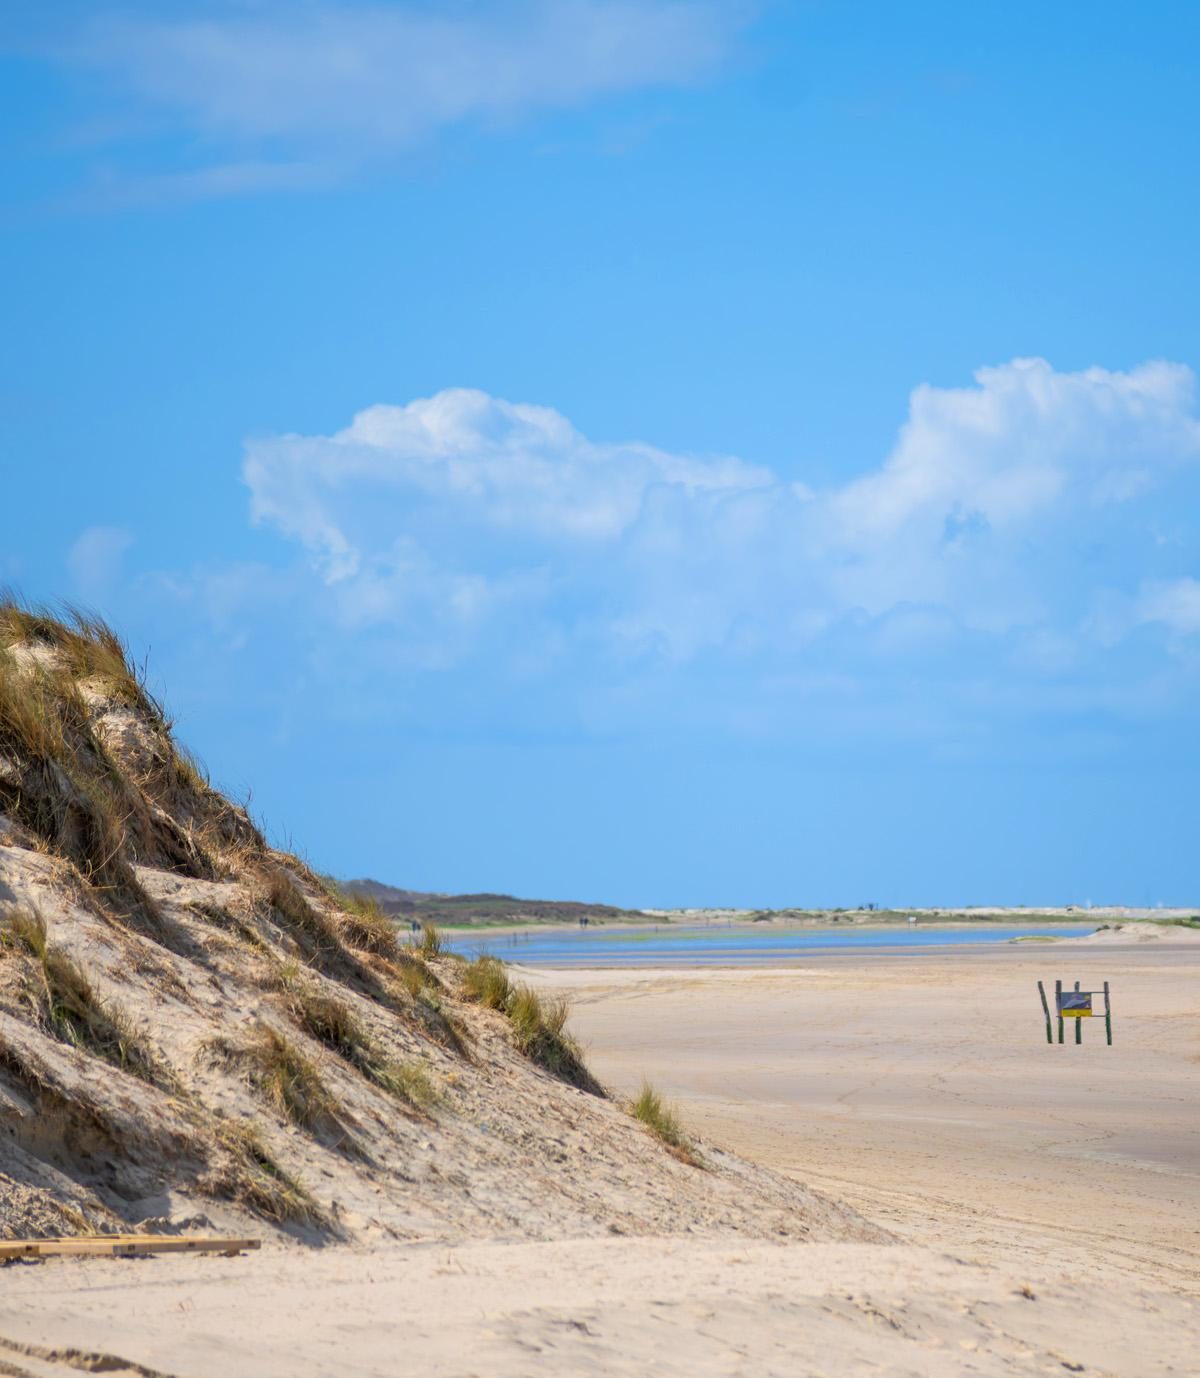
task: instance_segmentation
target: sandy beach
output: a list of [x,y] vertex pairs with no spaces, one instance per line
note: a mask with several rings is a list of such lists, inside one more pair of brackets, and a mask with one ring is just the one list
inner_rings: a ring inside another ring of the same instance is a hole
[[[432,1375],[695,1374],[779,1375],[1092,1373],[1132,1378],[1200,1373],[1200,1123],[1194,1091],[1200,1052],[1200,945],[1188,941],[1128,944],[1097,942],[825,957],[785,969],[528,973],[542,984],[570,990],[593,1067],[617,1091],[632,1092],[649,1075],[702,1137],[847,1201],[894,1234],[896,1243],[779,1243],[745,1240],[726,1232],[536,1241],[443,1241],[299,1251],[278,1248],[233,1260],[165,1258],[134,1263],[64,1260],[4,1270],[0,1294],[0,1371],[38,1376],[80,1369],[179,1375]],[[1056,977],[1113,982],[1117,1033],[1110,1049],[1096,1020],[1081,1045],[1047,1046],[1034,982]]]
[[[867,956],[827,955],[779,970],[561,972],[553,978],[575,998],[574,1022],[601,1077],[630,1092],[644,1076],[677,1101],[688,1123],[706,1137],[847,1201],[904,1238],[989,1263],[1034,1267],[1066,1277],[1127,1274],[1193,1293],[1200,1287],[1200,946],[1191,936],[1148,943],[1093,940]],[[1113,985],[1115,1045],[1106,1047],[1101,1019],[1084,1026],[1082,1045],[1047,1046],[1036,981],[1059,978],[1097,988],[1107,978]]]

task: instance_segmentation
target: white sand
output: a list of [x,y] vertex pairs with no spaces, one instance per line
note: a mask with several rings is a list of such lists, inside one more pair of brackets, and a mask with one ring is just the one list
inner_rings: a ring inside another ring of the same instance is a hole
[[0,1334],[36,1350],[31,1357],[0,1343],[0,1372],[61,1376],[71,1369],[49,1346],[136,1357],[152,1370],[200,1378],[343,1378],[578,1375],[744,1375],[748,1378],[853,1378],[857,1375],[1109,1374],[1132,1378],[1194,1373],[1196,1310],[1182,1299],[1131,1286],[1113,1299],[1080,1282],[1038,1283],[910,1246],[749,1244],[733,1239],[616,1239],[551,1243],[337,1250],[306,1256],[270,1254],[231,1260],[182,1258],[108,1264],[56,1261],[3,1276]]
[[[681,1104],[686,1120],[711,1139],[839,1197],[909,1240],[954,1250],[987,1263],[1064,1269],[1088,1279],[1117,1272],[1169,1287],[1200,1288],[1200,949],[1190,932],[1146,946],[1074,941],[888,955],[823,956],[798,967],[769,970],[570,972],[552,977],[576,996],[574,1023],[600,1076],[631,1091],[644,1075]],[[1102,1019],[1085,1022],[1082,1045],[1047,1046],[1036,981],[1041,976],[1051,993],[1055,977],[1096,989],[1108,977],[1113,988],[1114,1046],[1106,1047]]]

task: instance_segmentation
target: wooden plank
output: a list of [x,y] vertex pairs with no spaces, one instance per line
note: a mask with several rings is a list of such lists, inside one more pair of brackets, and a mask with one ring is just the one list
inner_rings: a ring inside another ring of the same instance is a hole
[[58,1256],[140,1256],[161,1253],[186,1252],[212,1252],[230,1255],[260,1248],[261,1240],[254,1238],[232,1237],[183,1237],[140,1235],[102,1235],[62,1238],[0,1240],[0,1259],[35,1258]]

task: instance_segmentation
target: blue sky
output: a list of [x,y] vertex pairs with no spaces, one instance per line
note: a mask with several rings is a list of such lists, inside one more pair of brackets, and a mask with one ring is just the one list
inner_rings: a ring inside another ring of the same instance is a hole
[[5,297],[0,577],[35,599],[82,599],[120,625],[214,777],[323,869],[435,890],[491,889],[650,904],[1193,903],[1200,670],[1200,257],[1195,254],[1199,9],[1181,4],[748,3],[599,0],[497,3],[17,3],[0,19]]

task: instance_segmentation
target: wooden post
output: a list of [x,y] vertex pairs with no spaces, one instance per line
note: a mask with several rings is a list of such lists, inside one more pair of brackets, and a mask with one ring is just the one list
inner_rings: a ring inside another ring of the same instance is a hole
[[1048,1043],[1053,1044],[1051,1017],[1043,983],[1040,979],[1037,984],[1045,1015],[1046,1035]]
[[1061,996],[1062,984],[1061,979],[1057,979],[1055,985],[1058,1044],[1064,1043],[1064,1028],[1063,1017],[1061,1011]]
[[[1074,1021],[1075,1025],[1075,1044],[1081,1044],[1082,1038],[1082,1019],[1077,1016]],[[1080,989],[1080,982],[1076,980],[1074,988],[1077,993]]]
[[1112,1029],[1109,984],[1106,979],[1103,986],[1105,1001],[1105,1009],[1106,1041],[1108,1046],[1112,1046]]

